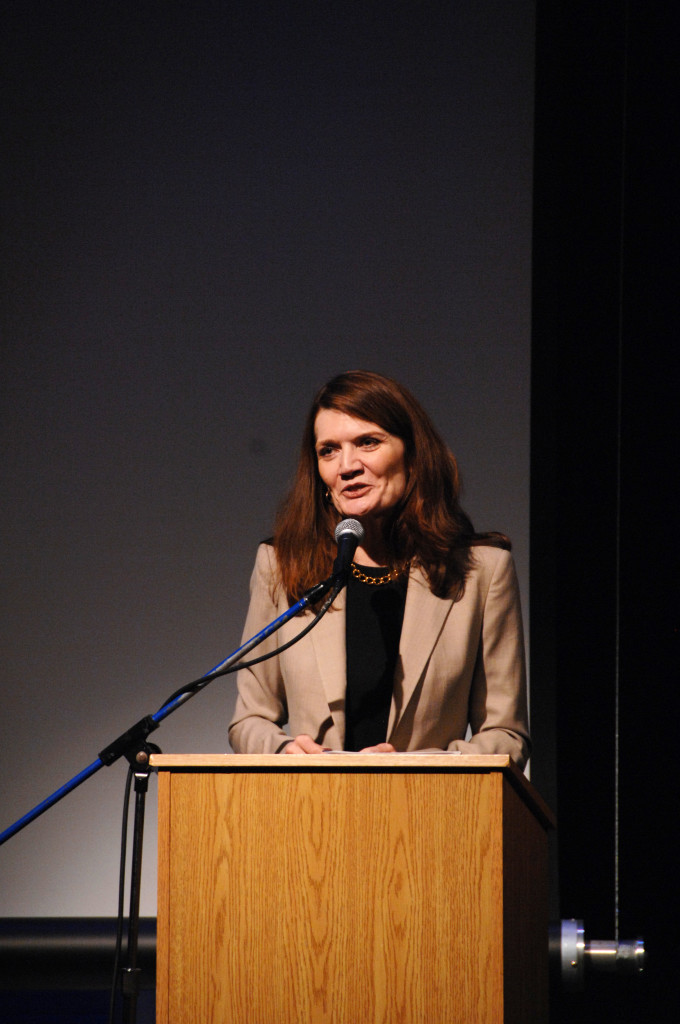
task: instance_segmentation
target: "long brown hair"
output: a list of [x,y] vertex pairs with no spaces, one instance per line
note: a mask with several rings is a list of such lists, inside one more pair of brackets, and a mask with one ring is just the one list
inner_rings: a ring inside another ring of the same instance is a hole
[[332,409],[377,425],[404,442],[408,479],[406,489],[389,522],[388,539],[395,564],[411,560],[422,568],[435,595],[443,597],[463,588],[471,560],[470,547],[483,543],[510,549],[509,539],[500,533],[475,534],[471,521],[459,504],[460,482],[457,462],[417,400],[402,385],[382,375],[367,371],[350,371],[335,377],[318,391],[306,419],[298,465],[292,488],[283,502],[277,518],[274,540],[281,583],[290,600],[298,600],[304,591],[330,574],[335,554],[334,530],[341,516],[325,496],[325,489],[318,472],[314,428],[320,409]]

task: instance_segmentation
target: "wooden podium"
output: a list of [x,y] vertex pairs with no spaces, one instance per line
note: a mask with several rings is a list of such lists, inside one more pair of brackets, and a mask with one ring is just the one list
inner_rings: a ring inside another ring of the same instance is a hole
[[157,1023],[167,1024],[544,1024],[548,1015],[547,827],[552,823],[550,811],[508,757],[441,754],[360,755],[331,753],[319,756],[154,755],[152,763],[159,771],[159,878],[157,971]]

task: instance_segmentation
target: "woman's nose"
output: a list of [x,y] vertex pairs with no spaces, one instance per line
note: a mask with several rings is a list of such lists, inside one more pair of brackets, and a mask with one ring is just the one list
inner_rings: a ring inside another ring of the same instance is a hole
[[358,454],[356,448],[350,445],[341,447],[340,456],[340,462],[339,471],[343,474],[349,473],[360,468],[360,462],[358,458]]

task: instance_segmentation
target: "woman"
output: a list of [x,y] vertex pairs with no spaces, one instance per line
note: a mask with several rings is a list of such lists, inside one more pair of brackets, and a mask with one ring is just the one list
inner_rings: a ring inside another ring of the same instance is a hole
[[[354,371],[335,376],[316,396],[307,418],[295,481],[279,515],[273,541],[259,546],[244,636],[254,635],[331,572],[335,553],[334,528],[343,517],[359,519],[366,533],[357,551],[347,587],[312,633],[284,653],[239,673],[236,711],[230,726],[230,741],[235,752],[309,754],[334,749],[386,752],[413,750],[455,750],[471,754],[508,753],[523,767],[529,754],[523,636],[517,580],[507,538],[499,534],[476,534],[460,505],[457,463],[418,402],[401,385],[377,373]],[[268,639],[260,650],[275,649],[300,631],[313,613],[306,611]]]

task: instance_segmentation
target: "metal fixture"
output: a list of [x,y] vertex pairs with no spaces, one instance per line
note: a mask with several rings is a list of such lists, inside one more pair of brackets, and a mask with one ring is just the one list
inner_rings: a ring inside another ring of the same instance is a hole
[[646,953],[643,939],[627,940],[585,940],[584,922],[579,919],[564,919],[550,925],[550,956],[554,967],[559,966],[559,974],[566,989],[578,990],[583,989],[586,963],[591,970],[614,972],[627,976],[639,974],[644,970]]

